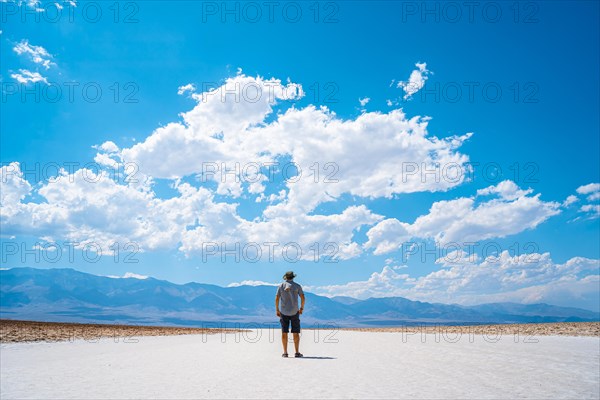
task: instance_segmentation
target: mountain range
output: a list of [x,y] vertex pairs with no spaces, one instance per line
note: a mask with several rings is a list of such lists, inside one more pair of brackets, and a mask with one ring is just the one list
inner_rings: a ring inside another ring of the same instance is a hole
[[[275,286],[247,286],[227,287],[198,283],[177,284],[158,279],[116,278],[94,275],[70,269],[13,268],[0,270],[0,318],[48,321],[181,326],[235,326],[251,323],[265,325],[278,323],[274,310]],[[319,325],[347,327],[415,325],[420,324],[470,324],[599,321],[600,313],[581,309],[539,304],[493,303],[474,306],[466,306],[413,301],[400,297],[371,298],[364,300],[347,297],[326,297],[307,292],[303,326],[308,327]]]

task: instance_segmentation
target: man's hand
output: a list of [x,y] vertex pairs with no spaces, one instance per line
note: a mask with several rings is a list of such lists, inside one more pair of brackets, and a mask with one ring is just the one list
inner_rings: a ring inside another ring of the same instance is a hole
[[281,315],[281,314],[279,310],[276,310],[276,314],[279,318]]
[[300,316],[303,312],[303,311],[305,304],[305,296],[303,292],[301,294],[300,292],[301,303],[299,311]]

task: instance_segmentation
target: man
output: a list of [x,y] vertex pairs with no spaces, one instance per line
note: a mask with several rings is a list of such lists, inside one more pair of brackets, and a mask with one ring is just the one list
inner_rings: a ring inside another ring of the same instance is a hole
[[[282,336],[283,352],[282,357],[288,357],[287,349],[289,328],[291,322],[291,330],[293,336],[295,351],[295,357],[304,357],[299,351],[300,333],[300,321],[299,317],[303,312],[305,301],[305,297],[301,286],[292,280],[296,276],[293,271],[287,271],[283,277],[285,281],[278,287],[275,301],[276,309],[276,314],[280,319],[282,330]],[[298,296],[301,300],[301,305],[298,309]]]

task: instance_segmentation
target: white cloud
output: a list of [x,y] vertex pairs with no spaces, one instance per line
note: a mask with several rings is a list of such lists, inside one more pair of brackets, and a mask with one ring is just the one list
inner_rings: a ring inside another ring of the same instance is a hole
[[[592,183],[578,187],[576,190],[577,193],[583,195],[587,195],[586,199],[590,202],[595,202],[600,199],[600,183]],[[588,214],[586,219],[595,219],[600,217],[600,205],[596,204],[586,204],[579,207],[579,212]],[[579,217],[575,219],[576,221]]]
[[57,252],[58,248],[57,249],[57,245],[53,244],[48,244],[42,243],[44,244],[37,244],[31,247],[34,250],[49,252],[53,252],[51,253]]
[[477,203],[476,199],[463,197],[452,200],[446,200],[433,203],[428,214],[419,216],[412,224],[401,222],[394,218],[383,220],[367,232],[368,240],[364,247],[374,249],[374,254],[384,254],[398,249],[412,238],[432,239],[441,244],[457,243],[462,244],[493,238],[500,238],[519,233],[527,229],[532,229],[549,218],[560,213],[560,204],[555,202],[545,202],[540,200],[540,194],[530,196],[532,189],[522,190],[511,181],[505,181],[493,186],[479,190],[477,195],[498,195],[499,198]]
[[403,89],[405,93],[404,98],[406,100],[410,99],[413,95],[423,88],[428,77],[431,73],[426,67],[426,63],[417,63],[415,65],[418,69],[412,71],[408,80],[409,81],[402,81],[398,82],[397,87]]
[[277,285],[279,284],[275,283],[266,282],[258,280],[243,280],[245,281],[238,282],[234,282],[227,285],[227,287],[252,286],[279,286]]
[[[12,198],[8,205],[3,204],[2,211],[3,230],[46,237],[49,242],[61,239],[84,244],[92,242],[101,245],[104,251],[108,251],[112,241],[124,245],[131,242],[139,244],[142,250],[174,245],[180,235],[180,228],[177,224],[193,224],[195,216],[190,208],[194,208],[194,201],[200,196],[211,197],[208,193],[181,196],[175,199],[163,200],[156,199],[154,195],[116,182],[104,172],[97,174],[87,169],[81,169],[70,175],[62,169],[58,177],[41,185],[36,192],[44,201],[26,203],[14,200],[17,195],[22,199],[27,187],[16,193],[15,184],[11,181],[0,183],[3,194],[8,193]],[[166,219],[161,209],[172,203],[173,208]]]
[[100,165],[108,167],[114,171],[118,171],[120,166],[120,159],[119,148],[114,142],[110,141],[106,141],[100,145],[95,145],[91,147],[100,151],[94,156],[94,161]]
[[[558,212],[558,203],[544,202],[530,190],[522,190],[509,180],[479,191],[478,195],[499,197],[477,202],[475,198],[462,198],[434,203],[428,214],[420,216],[411,224],[375,214],[363,205],[347,207],[329,215],[321,215],[314,211],[321,204],[348,195],[365,198],[388,198],[404,193],[446,191],[463,183],[465,174],[454,180],[405,170],[405,164],[428,172],[436,165],[454,165],[466,172],[468,157],[457,150],[471,134],[440,139],[427,133],[428,118],[408,117],[400,110],[365,113],[353,119],[342,119],[325,107],[288,108],[275,114],[274,107],[282,101],[298,99],[303,95],[302,86],[292,83],[282,84],[280,80],[248,77],[240,73],[218,88],[192,96],[199,102],[191,111],[182,114],[183,122],[173,122],[157,129],[142,142],[123,150],[110,140],[98,146],[95,162],[114,169],[127,163],[135,163],[137,183],[131,180],[119,183],[105,172],[97,174],[84,168],[68,175],[64,170],[56,181],[41,183],[35,191],[42,201],[23,203],[24,197],[33,190],[18,172],[6,186],[6,207],[2,209],[3,228],[8,232],[24,232],[85,243],[92,241],[104,244],[136,242],[144,250],[175,247],[187,255],[201,252],[205,243],[296,243],[301,246],[303,259],[314,257],[311,246],[320,243],[320,255],[349,259],[372,247],[376,255],[391,252],[409,237],[431,238],[440,241],[472,241],[514,234],[536,226]],[[289,181],[268,196],[263,193],[272,182],[261,172],[256,182],[248,184],[220,171],[215,174],[216,190],[193,186],[180,178],[202,174],[206,163],[221,165],[279,162],[289,158],[302,172],[298,181]],[[252,219],[242,218],[233,199],[269,201],[264,213]],[[178,194],[168,199],[157,198],[153,190],[154,179],[169,179]],[[356,233],[362,226],[370,226],[364,248],[357,242]],[[335,243],[337,248],[323,249],[325,243]]]
[[382,221],[372,228],[367,233],[368,240],[364,245],[365,248],[374,248],[374,255],[385,254],[397,250],[401,244],[411,239],[412,235],[409,231],[411,225],[401,222],[393,217]]
[[195,85],[190,83],[179,87],[178,88],[178,95],[183,95],[188,92],[193,93],[195,93],[196,89]]
[[417,218],[410,228],[415,236],[432,238],[441,243],[460,242],[469,242],[498,237],[503,237],[521,232],[527,229],[532,229],[549,218],[560,213],[559,208],[560,204],[555,202],[545,202],[540,200],[540,193],[530,197],[531,190],[506,189],[507,185],[503,182],[494,187],[488,188],[489,193],[496,193],[501,197],[476,204],[475,199],[469,198],[462,198],[434,203],[430,209],[429,214]]
[[[226,243],[228,249],[233,249],[236,242],[242,247],[251,244],[260,246],[263,261],[269,259],[269,254],[274,254],[276,259],[285,258],[284,251],[290,259],[300,259],[312,261],[323,257],[339,259],[348,259],[358,256],[361,252],[361,248],[353,239],[355,231],[363,225],[371,225],[383,218],[368,210],[364,205],[347,207],[341,214],[321,215],[309,215],[303,214],[251,221],[245,220],[234,214],[228,214],[214,221],[203,221],[203,225],[184,232],[181,249],[185,254],[202,252],[207,244],[212,243],[219,245]],[[271,251],[266,243],[277,243]],[[299,245],[300,253],[296,252]]]
[[[44,200],[38,203],[21,201],[33,190],[24,179],[17,162],[2,168],[2,206],[0,213],[4,231],[42,236],[51,242],[60,239],[80,243],[79,247],[92,243],[99,245],[105,253],[116,242],[123,246],[132,242],[140,251],[176,247],[186,254],[202,252],[206,243],[226,243],[229,249],[237,244],[276,242],[278,246],[273,257],[280,260],[283,256],[283,248],[290,243],[300,246],[299,258],[310,260],[330,256],[343,259],[356,257],[362,250],[353,239],[355,231],[361,226],[374,224],[383,217],[372,213],[364,206],[349,207],[339,214],[323,215],[299,215],[267,219],[245,220],[237,214],[237,205],[216,201],[212,192],[205,188],[195,188],[187,183],[175,183],[179,195],[168,199],[159,199],[150,191],[141,190],[131,185],[119,184],[105,172],[97,174],[90,170],[82,169],[70,174],[63,170],[53,181],[42,184],[36,192]],[[316,255],[313,246],[315,242],[320,243]],[[269,259],[266,249],[263,261]],[[334,248],[325,247],[330,242]],[[297,258],[294,252],[290,258]]]
[[63,9],[66,4],[68,4],[73,7],[77,6],[76,0],[71,0],[59,2],[43,2],[39,0],[0,0],[0,3],[7,2],[16,2],[20,7],[23,3],[28,7],[36,12],[40,13],[48,11],[51,5],[54,5],[59,11]]
[[588,201],[593,201],[600,200],[600,191],[596,192],[595,192],[589,195],[587,198]]
[[46,70],[49,69],[52,64],[54,64],[51,60],[52,56],[46,49],[41,46],[37,46],[29,44],[28,40],[25,39],[18,43],[14,46],[13,51],[19,55],[24,55],[28,56],[31,61],[44,67]]
[[341,285],[315,286],[307,286],[306,289],[317,294],[331,297],[336,296],[347,296],[361,299],[365,299],[371,297],[388,297],[398,295],[401,286],[406,282],[412,281],[408,274],[400,274],[389,266],[384,266],[380,273],[376,272],[372,273],[368,280],[364,281],[349,282]]
[[594,201],[600,199],[600,183],[592,183],[585,185],[581,186],[576,189],[577,193],[585,195],[588,195],[587,198],[588,201]]
[[11,74],[11,78],[15,79],[18,82],[24,84],[32,83],[41,82],[48,84],[47,78],[46,78],[39,73],[30,71],[25,69],[19,69],[19,73],[15,73]]
[[95,148],[101,151],[103,151],[107,153],[112,154],[119,152],[119,148],[114,142],[110,141],[107,141],[98,146],[93,146],[93,148]]
[[[424,166],[430,167],[437,162],[442,165],[457,165],[466,170],[467,157],[455,151],[470,135],[441,139],[427,136],[427,119],[413,118],[408,120],[401,110],[394,110],[387,114],[375,113],[364,113],[354,120],[340,120],[326,108],[317,109],[311,106],[301,110],[291,109],[279,117],[277,122],[264,128],[266,136],[274,138],[269,141],[278,145],[277,153],[291,154],[292,161],[299,165],[306,178],[288,185],[288,198],[285,202],[272,206],[265,212],[268,216],[312,210],[321,203],[334,200],[345,194],[368,198],[391,197],[395,194],[429,191],[443,191],[458,185],[464,180],[464,176],[454,181],[423,175]],[[409,174],[406,167],[414,165],[419,169],[419,173]],[[319,177],[311,176],[315,163],[318,163]],[[290,132],[303,132],[303,135],[291,135]]]
[[259,197],[256,198],[256,202],[269,201],[267,202],[271,203],[283,200],[287,197],[287,193],[286,191],[282,189],[279,193],[275,194],[276,193],[273,193],[268,196],[264,195],[264,193],[260,193]]
[[367,97],[363,98],[359,98],[359,102],[361,106],[362,107],[363,107],[367,104],[368,104],[371,99]]
[[585,185],[581,186],[576,189],[577,193],[582,194],[588,194],[598,192],[600,191],[600,183],[592,183]]
[[93,160],[101,166],[105,166],[111,168],[116,171],[119,167],[119,162],[115,160],[105,153],[97,153]]
[[[42,7],[41,1],[37,0],[26,0],[26,5],[31,8],[37,12],[44,12],[46,9]],[[17,3],[20,5],[25,1],[22,0]]]
[[349,296],[358,298],[400,296],[414,300],[471,305],[489,302],[504,302],[533,303],[544,302],[560,305],[576,305],[598,310],[599,292],[598,293],[600,260],[575,257],[562,264],[555,263],[551,258],[549,253],[510,256],[507,250],[496,257],[489,257],[482,261],[477,260],[471,261],[463,259],[458,262],[445,262],[447,267],[420,277],[413,277],[407,274],[400,274],[386,265],[381,272],[373,272],[368,280],[352,282],[341,285],[331,285],[311,288],[315,293],[330,296]]
[[497,194],[503,199],[508,200],[514,200],[527,195],[533,192],[533,189],[522,190],[512,181],[506,180],[499,183],[495,186],[490,186],[486,188],[478,190],[477,193],[478,196],[484,196],[488,195]]
[[563,203],[563,207],[567,207],[576,202],[580,200],[576,197],[578,196],[570,195],[565,199],[565,200]]
[[600,205],[582,205],[580,209],[581,212],[588,213],[590,214],[590,218],[594,219],[600,217]]
[[462,249],[457,249],[452,251],[446,252],[444,255],[442,252],[442,257],[436,260],[435,263],[439,265],[447,266],[470,263],[477,263],[480,259],[479,255],[476,252],[470,253],[467,252]]
[[[362,114],[354,120],[342,120],[325,107],[308,106],[300,109],[293,107],[267,121],[277,103],[287,99],[296,99],[304,95],[301,86],[290,82],[285,85],[276,79],[254,78],[238,74],[219,88],[193,96],[199,103],[190,111],[183,114],[183,123],[174,122],[157,129],[144,141],[121,151],[122,160],[139,166],[140,172],[154,178],[175,179],[204,172],[215,167],[217,172],[209,177],[217,183],[217,194],[239,198],[246,190],[243,179],[233,179],[231,175],[224,174],[224,166],[238,173],[250,164],[266,165],[279,162],[287,156],[301,169],[302,177],[298,182],[288,182],[287,198],[278,204],[271,206],[265,215],[270,218],[276,215],[311,211],[320,203],[333,200],[346,193],[363,197],[391,197],[395,194],[428,191],[444,191],[461,184],[466,174],[455,180],[441,179],[419,173],[410,174],[402,168],[408,164],[415,164],[419,169],[430,168],[434,165],[455,165],[467,172],[468,157],[456,151],[471,134],[440,139],[427,133],[428,118],[415,117],[408,119],[401,110],[394,110],[386,114],[375,112]],[[266,184],[253,185],[250,193],[260,195]]]
[[[170,123],[156,130],[144,141],[122,151],[122,160],[137,163],[141,172],[155,178],[176,179],[185,176],[205,172],[214,165],[219,168],[216,174],[210,178],[219,183],[217,193],[237,197],[242,193],[242,185],[221,169],[221,165],[235,169],[237,164],[241,168],[250,163],[266,163],[275,161],[269,150],[268,138],[252,133],[251,129],[264,123],[264,118],[273,111],[273,107],[278,101],[298,98],[303,95],[301,85],[291,84],[285,85],[275,79],[252,78],[241,75],[228,79],[224,85],[208,92],[191,95],[199,104],[188,112],[182,114],[184,121]],[[177,153],[177,157],[166,156]]]
[[24,198],[32,192],[32,186],[24,178],[18,162],[13,162],[0,168],[0,216],[2,221],[18,213],[19,205]]
[[149,278],[149,276],[137,274],[132,272],[127,272],[122,276],[108,275],[107,277],[115,279],[124,279],[131,278],[135,279],[144,280]]

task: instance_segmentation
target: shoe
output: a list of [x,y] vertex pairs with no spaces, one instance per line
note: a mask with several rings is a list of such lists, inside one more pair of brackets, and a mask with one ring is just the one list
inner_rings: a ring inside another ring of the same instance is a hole
[[303,356],[303,354],[299,353],[295,353],[295,357],[298,358],[304,357]]
[[287,358],[288,357],[288,353],[283,353],[282,356],[283,358]]

